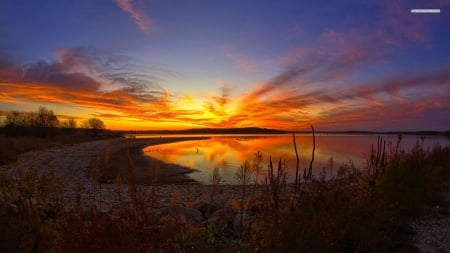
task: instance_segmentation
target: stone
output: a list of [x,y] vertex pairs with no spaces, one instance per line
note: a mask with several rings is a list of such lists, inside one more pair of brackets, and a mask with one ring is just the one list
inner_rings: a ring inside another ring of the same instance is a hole
[[185,207],[183,206],[177,205],[170,208],[169,209],[169,215],[170,217],[174,217],[180,222],[185,224],[188,223],[199,223],[204,220],[201,212],[195,209]]
[[217,210],[213,213],[211,215],[208,219],[208,223],[224,225],[225,226],[233,226],[233,224],[235,216],[234,210],[230,207],[228,206],[224,206],[224,208]]
[[218,200],[207,198],[205,199],[203,199],[197,202],[193,205],[193,208],[199,211],[203,214],[203,217],[207,219],[216,211],[220,209],[224,208],[224,203]]

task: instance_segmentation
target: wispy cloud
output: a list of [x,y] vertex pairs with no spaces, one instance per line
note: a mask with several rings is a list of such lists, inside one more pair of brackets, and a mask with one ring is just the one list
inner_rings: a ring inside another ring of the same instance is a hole
[[[365,26],[362,26],[343,31],[325,29],[313,45],[295,48],[273,61],[283,67],[283,71],[269,80],[257,84],[242,97],[234,115],[228,118],[229,124],[246,125],[263,125],[267,127],[297,129],[306,127],[312,123],[330,129],[375,129],[403,126],[408,130],[414,127],[400,121],[404,114],[406,122],[428,118],[443,125],[449,125],[450,103],[448,99],[450,95],[450,85],[449,66],[443,65],[440,70],[425,68],[421,72],[409,73],[399,73],[375,77],[368,81],[363,81],[353,78],[365,70],[384,64],[384,59],[394,54],[398,47],[387,40],[379,40],[379,33],[367,34]],[[406,25],[398,26],[388,23],[380,22],[373,24],[375,29],[385,27],[389,25],[398,30],[397,34],[389,35],[389,40],[400,42],[406,40],[422,40],[404,30]],[[428,27],[424,26],[422,30],[427,31]],[[410,108],[421,108],[414,111]]]
[[243,56],[240,56],[233,53],[228,53],[227,56],[238,66],[239,70],[240,70],[247,73],[252,73],[256,71],[256,67],[254,62],[250,60],[250,59]]
[[[425,72],[407,76],[401,75],[381,78],[367,83],[355,83],[345,88],[333,86],[302,88],[292,84],[292,78],[301,77],[300,72],[290,72],[282,73],[266,84],[261,85],[245,95],[239,103],[239,107],[236,111],[236,117],[229,117],[233,124],[242,125],[261,124],[269,127],[294,129],[305,128],[311,123],[329,129],[376,129],[394,127],[400,124],[395,121],[414,122],[423,118],[429,118],[433,116],[434,122],[439,122],[443,125],[449,124],[447,117],[450,112],[450,88],[450,77],[448,73],[450,66],[439,71]],[[405,129],[414,129],[412,124],[402,123]],[[373,121],[379,121],[376,126]]]
[[[387,1],[382,1],[384,11],[380,13],[379,17],[380,31],[385,31],[384,36],[389,39],[393,43],[400,45],[401,41],[405,39],[423,43],[429,41],[431,38],[429,26],[430,19],[430,15],[415,15],[410,13],[411,8],[416,8],[423,7],[423,5],[416,5],[404,0],[391,0]],[[434,3],[433,8],[439,8],[440,4],[438,3]]]
[[136,64],[130,58],[121,56],[109,51],[88,47],[78,47],[80,48],[62,49],[57,50],[55,61],[40,61],[24,64],[4,60],[0,62],[0,101],[7,103],[19,103],[24,101],[42,103],[68,104],[98,112],[92,115],[108,120],[132,122],[149,122],[156,124],[173,126],[177,124],[187,126],[212,126],[221,122],[221,117],[226,117],[228,112],[226,108],[231,99],[231,88],[224,82],[219,83],[218,96],[211,95],[204,98],[203,102],[191,108],[185,104],[186,94],[178,96],[166,90],[158,82],[164,79],[164,75],[171,75],[172,72],[159,69],[155,71]]
[[135,0],[116,0],[116,2],[121,9],[126,13],[129,14],[135,23],[139,28],[141,30],[145,32],[148,32],[154,28],[154,26],[151,19],[144,13],[136,8],[136,4]]
[[57,53],[57,58],[54,62],[42,61],[25,64],[18,64],[11,61],[0,63],[0,93],[3,101],[23,100],[59,103],[71,103],[84,107],[108,110],[115,110],[129,116],[136,115],[145,115],[150,112],[162,110],[170,100],[170,94],[157,84],[158,79],[151,75],[138,73],[129,68],[129,60],[111,52],[91,48],[82,47],[72,49],[60,49]]

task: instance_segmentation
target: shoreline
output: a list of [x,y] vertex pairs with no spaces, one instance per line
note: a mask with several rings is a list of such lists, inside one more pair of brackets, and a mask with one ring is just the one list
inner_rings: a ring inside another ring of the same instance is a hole
[[[110,153],[110,160],[115,174],[119,173],[122,176],[126,175],[129,164],[128,157],[132,160],[137,178],[137,183],[146,185],[153,184],[161,185],[172,184],[201,184],[186,175],[196,171],[195,169],[176,164],[170,163],[145,155],[142,150],[144,147],[170,143],[186,141],[207,139],[209,137],[165,137],[162,138],[131,139],[130,146],[124,147]],[[156,182],[151,176],[151,169],[153,163],[157,165],[156,171],[157,177]]]
[[[164,144],[174,142],[203,139],[208,137],[166,137],[162,138],[131,139],[121,138],[111,138],[54,147],[30,151],[20,154],[15,162],[0,166],[0,170],[5,172],[14,174],[17,170],[25,170],[33,167],[37,173],[53,170],[56,176],[62,178],[67,185],[73,185],[77,182],[92,181],[89,177],[89,173],[100,155],[103,148],[107,148],[109,153],[110,163],[117,167],[125,168],[128,164],[127,155],[128,149],[137,169],[142,171],[149,167],[149,163],[153,159],[157,161],[161,171],[169,175],[173,175],[171,180],[163,181],[163,184],[182,184],[183,182],[192,184],[192,180],[187,180],[186,173],[193,172],[193,170],[174,164],[166,163],[144,155],[141,150],[145,146]],[[118,163],[115,159],[119,159]]]
[[[206,138],[184,137],[165,137],[163,138],[135,139],[115,138],[99,140],[27,152],[20,155],[17,162],[4,166],[0,166],[0,170],[13,174],[15,169],[25,170],[32,166],[36,169],[38,173],[54,169],[56,176],[65,177],[63,196],[66,201],[74,202],[79,198],[86,206],[95,205],[103,214],[111,214],[115,208],[121,204],[117,197],[117,187],[114,183],[102,184],[93,181],[88,177],[89,172],[103,148],[107,147],[111,155],[111,163],[117,166],[124,166],[128,165],[128,160],[121,164],[112,160],[118,157],[127,157],[128,151],[138,170],[147,171],[152,158],[160,164],[160,172],[181,169],[176,174],[175,181],[161,184],[153,187],[144,184],[136,186],[138,190],[147,194],[155,194],[158,203],[157,212],[162,215],[176,203],[191,208],[193,204],[200,200],[214,197],[223,201],[232,200],[238,200],[242,191],[239,185],[220,184],[216,186],[196,183],[183,182],[183,178],[187,178],[186,171],[193,172],[193,170],[177,165],[166,163],[144,155],[142,151],[142,147],[181,141],[185,141]],[[417,232],[413,242],[420,249],[424,251],[443,250],[448,250],[448,225],[450,221],[448,215],[448,205],[434,206],[428,208],[428,213],[412,223],[412,228]],[[127,201],[127,192],[128,187],[125,181],[119,191]],[[446,204],[449,200],[449,192],[447,187]]]

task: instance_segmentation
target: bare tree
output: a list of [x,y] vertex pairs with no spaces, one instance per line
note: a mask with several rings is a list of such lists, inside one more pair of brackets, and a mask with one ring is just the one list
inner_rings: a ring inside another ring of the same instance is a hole
[[77,127],[77,123],[75,119],[73,118],[69,118],[69,119],[62,121],[61,126],[63,128],[73,129]]
[[95,118],[91,118],[87,120],[83,123],[84,128],[90,129],[94,135],[98,135],[98,134],[101,130],[105,129],[105,126],[102,120]]
[[3,125],[7,131],[8,134],[15,135],[25,135],[27,134],[40,135],[44,136],[48,134],[53,132],[52,129],[58,126],[58,121],[57,117],[52,110],[48,110],[47,108],[43,107],[39,107],[38,112],[21,112],[13,111],[6,114],[5,116]]
[[41,106],[38,110],[35,121],[36,125],[36,127],[43,128],[53,128],[57,126],[58,124],[58,120],[56,116],[53,111],[54,110],[50,110],[45,107]]

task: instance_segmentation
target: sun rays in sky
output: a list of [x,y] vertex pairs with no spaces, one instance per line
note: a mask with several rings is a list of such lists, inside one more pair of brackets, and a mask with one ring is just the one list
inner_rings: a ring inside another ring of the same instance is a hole
[[[58,1],[33,2],[6,0],[0,11],[0,114],[13,110],[35,110],[40,104],[54,110],[60,118],[73,117],[78,120],[94,117],[104,120],[109,129],[178,129],[208,127],[248,127],[253,126],[291,130],[303,130],[314,124],[319,130],[449,130],[450,124],[450,35],[447,28],[450,23],[450,1],[441,0],[423,1],[341,1],[334,3],[319,1],[312,4],[308,1],[146,1],[142,0]],[[440,8],[439,14],[410,13],[412,8]]]

